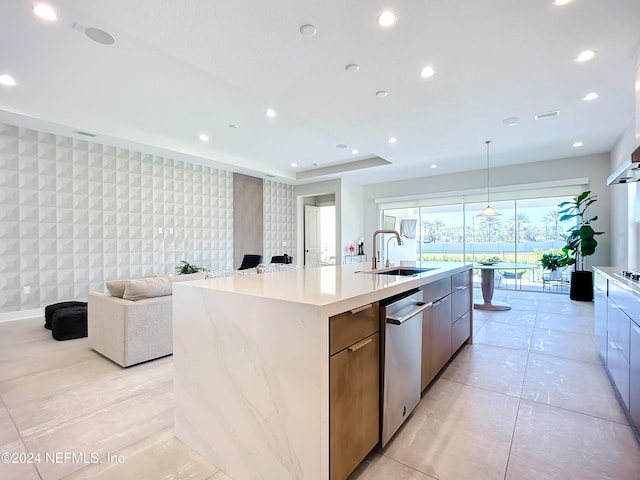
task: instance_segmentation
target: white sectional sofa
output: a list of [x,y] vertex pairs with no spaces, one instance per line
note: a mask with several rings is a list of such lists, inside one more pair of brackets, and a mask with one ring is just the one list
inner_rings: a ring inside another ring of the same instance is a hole
[[181,275],[165,277],[151,277],[139,279],[107,282],[107,288],[111,294],[95,292],[90,293],[88,299],[88,339],[91,348],[120,365],[125,367],[172,354],[173,350],[172,305],[172,284],[176,281],[184,281],[204,278],[204,273],[188,275]]

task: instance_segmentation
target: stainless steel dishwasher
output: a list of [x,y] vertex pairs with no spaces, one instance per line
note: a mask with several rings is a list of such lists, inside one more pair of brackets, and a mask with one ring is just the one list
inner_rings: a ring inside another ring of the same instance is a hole
[[385,337],[382,424],[381,446],[384,447],[420,401],[421,385],[422,312],[432,304],[422,302],[422,291],[412,291],[404,296],[390,299],[390,303],[381,305],[381,318],[385,319]]

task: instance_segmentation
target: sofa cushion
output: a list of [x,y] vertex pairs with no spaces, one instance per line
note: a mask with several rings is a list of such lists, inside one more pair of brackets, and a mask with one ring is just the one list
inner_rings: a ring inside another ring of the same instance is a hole
[[107,289],[110,295],[114,297],[123,298],[123,297],[128,280],[114,280],[112,281],[107,281],[106,284]]
[[205,278],[205,272],[195,272],[197,273],[188,274],[170,275],[169,278],[172,282],[180,282],[196,280],[200,280]]
[[172,294],[172,283],[168,277],[150,277],[146,278],[127,280],[123,298],[124,299],[134,301],[146,298],[165,296]]

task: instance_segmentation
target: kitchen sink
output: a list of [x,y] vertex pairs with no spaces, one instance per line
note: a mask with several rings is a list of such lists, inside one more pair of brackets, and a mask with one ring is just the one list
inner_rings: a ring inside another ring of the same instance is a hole
[[371,273],[381,275],[390,275],[411,276],[428,271],[435,270],[435,268],[428,268],[406,267],[401,267],[397,268],[380,270],[375,270],[368,272]]

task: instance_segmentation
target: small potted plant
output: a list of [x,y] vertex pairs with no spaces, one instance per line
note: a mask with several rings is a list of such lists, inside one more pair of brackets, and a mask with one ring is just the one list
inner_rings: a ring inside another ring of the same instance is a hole
[[192,274],[204,270],[202,267],[197,267],[199,266],[192,265],[185,261],[181,261],[181,264],[176,267],[176,270],[177,274]]
[[587,208],[598,200],[590,191],[586,191],[567,202],[559,203],[560,222],[576,218],[576,226],[568,230],[568,235],[564,236],[566,243],[562,250],[565,254],[567,265],[574,265],[574,270],[571,275],[570,297],[572,300],[587,301],[593,301],[593,275],[591,271],[584,269],[586,256],[592,255],[595,251],[597,244],[595,237],[605,232],[595,232],[591,225],[598,217],[587,217]]
[[563,268],[568,265],[569,259],[565,254],[554,251],[549,251],[544,253],[541,257],[540,261],[543,268],[550,271],[549,278],[552,280],[560,280],[562,275],[558,269]]

